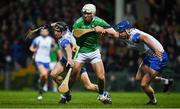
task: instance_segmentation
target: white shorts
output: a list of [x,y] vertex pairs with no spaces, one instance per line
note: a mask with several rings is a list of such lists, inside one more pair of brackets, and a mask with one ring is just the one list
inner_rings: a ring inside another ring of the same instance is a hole
[[78,55],[76,61],[80,63],[89,62],[92,64],[96,63],[100,61],[102,61],[100,51],[99,49],[96,50],[92,52],[86,53],[78,53]]
[[50,62],[50,66],[49,64],[50,68],[50,70],[54,70],[53,69],[55,66],[57,62]]

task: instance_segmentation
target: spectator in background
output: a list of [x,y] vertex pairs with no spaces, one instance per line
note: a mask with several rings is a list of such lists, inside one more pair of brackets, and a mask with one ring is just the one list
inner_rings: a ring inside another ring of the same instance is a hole
[[19,69],[21,67],[26,67],[26,57],[27,59],[26,55],[25,50],[23,46],[21,41],[17,39],[15,39],[11,47],[11,55],[14,63],[15,69]]

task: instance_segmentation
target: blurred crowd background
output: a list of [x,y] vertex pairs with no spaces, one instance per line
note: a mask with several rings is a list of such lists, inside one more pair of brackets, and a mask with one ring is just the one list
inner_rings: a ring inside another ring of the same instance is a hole
[[[0,47],[0,89],[35,89],[36,87],[37,74],[36,69],[33,63],[32,57],[32,53],[29,51],[29,47],[32,40],[25,40],[26,33],[30,28],[34,28],[38,27],[47,23],[58,21],[64,21],[68,24],[71,30],[74,21],[81,16],[81,9],[85,3],[92,3],[96,5],[97,9],[97,16],[103,19],[113,26],[116,22],[115,21],[115,10],[115,3],[117,3],[113,0],[15,0],[11,1],[7,0],[5,1],[0,1]],[[167,67],[163,73],[162,72],[163,77],[169,77],[175,79],[175,83],[172,90],[176,91],[180,91],[180,49],[180,2],[177,0],[145,0],[145,5],[149,8],[147,15],[142,18],[138,17],[140,16],[138,10],[144,4],[137,4],[139,0],[124,0],[123,9],[123,19],[127,19],[136,27],[152,35],[161,42],[165,49],[169,55],[169,61]],[[134,50],[129,50],[125,44],[116,39],[110,38],[102,38],[100,41],[102,56],[104,63],[107,79],[107,88],[114,91],[121,90],[131,91],[132,90],[140,90],[134,79],[138,66],[143,59],[143,55]],[[95,82],[95,77],[90,65],[89,65],[88,69],[90,77]],[[161,89],[162,85],[154,85],[157,89]]]

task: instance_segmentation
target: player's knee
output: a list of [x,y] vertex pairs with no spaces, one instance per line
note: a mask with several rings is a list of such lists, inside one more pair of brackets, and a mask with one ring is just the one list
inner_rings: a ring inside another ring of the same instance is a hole
[[98,76],[98,79],[103,80],[105,79],[105,75],[102,74]]
[[44,71],[45,72],[41,72],[40,75],[44,77],[47,77],[48,76],[48,72]]
[[44,74],[42,74],[40,75],[41,79],[43,79],[47,80],[48,79],[48,75]]
[[134,78],[138,81],[141,81],[142,77],[141,79],[139,76],[137,76]]
[[52,71],[51,71],[50,75],[53,79],[57,77],[57,76],[56,72]]
[[146,83],[141,83],[141,87],[144,88],[148,87],[148,84]]
[[105,75],[102,71],[102,73],[98,73],[97,76],[98,79],[103,80],[105,79]]

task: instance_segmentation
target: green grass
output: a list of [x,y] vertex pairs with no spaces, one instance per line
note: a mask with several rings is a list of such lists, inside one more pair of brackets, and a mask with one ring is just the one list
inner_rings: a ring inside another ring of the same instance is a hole
[[73,95],[72,101],[66,104],[58,104],[59,97],[59,93],[53,93],[49,92],[44,94],[44,98],[41,102],[36,100],[37,92],[33,91],[0,91],[0,108],[69,108],[73,107],[74,108],[126,108],[140,108],[138,107],[143,108],[147,107],[154,108],[161,108],[170,107],[168,108],[176,107],[180,107],[180,94],[178,93],[156,93],[157,98],[159,103],[155,106],[150,106],[144,105],[148,100],[144,93],[138,92],[113,92],[111,93],[113,104],[111,105],[105,105],[98,101],[97,98],[97,94],[92,92],[72,92],[72,97]]

